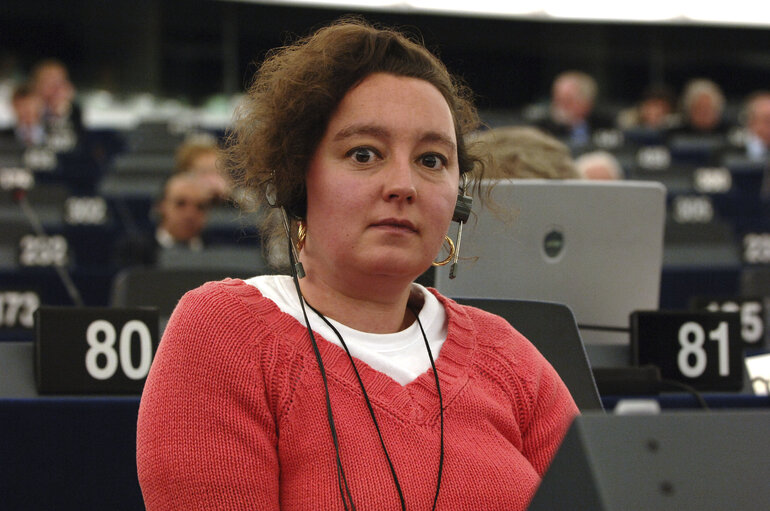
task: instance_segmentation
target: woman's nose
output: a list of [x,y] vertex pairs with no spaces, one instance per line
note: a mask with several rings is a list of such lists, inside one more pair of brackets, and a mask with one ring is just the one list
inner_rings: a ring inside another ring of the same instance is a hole
[[411,203],[414,199],[416,195],[416,190],[413,171],[411,163],[405,158],[399,158],[392,161],[388,168],[388,172],[384,173],[385,181],[383,191],[386,200],[402,200]]

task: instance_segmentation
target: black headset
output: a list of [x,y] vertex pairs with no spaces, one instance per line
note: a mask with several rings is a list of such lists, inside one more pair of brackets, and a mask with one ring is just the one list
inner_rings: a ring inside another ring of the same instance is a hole
[[452,221],[457,222],[461,225],[468,221],[472,207],[472,197],[467,195],[466,196],[468,183],[467,174],[464,172],[461,176],[462,182],[457,198],[453,215]]
[[[280,209],[283,224],[289,244],[289,257],[291,264],[291,272],[309,336],[324,385],[327,416],[335,451],[339,489],[345,511],[356,509],[341,459],[338,437],[332,409],[327,376],[318,345],[310,325],[305,306],[305,301],[299,285],[299,279],[304,277],[305,273],[290,235],[289,218],[286,207],[278,202],[274,180],[270,180],[266,186],[266,200],[271,207]],[[402,511],[406,510],[405,500],[392,462],[386,447],[369,398],[361,378],[348,348],[339,332],[321,313],[308,304],[311,309],[334,331],[348,355],[357,378],[378,435],[384,453],[386,457],[399,498]],[[454,279],[462,234],[462,226],[469,218],[472,205],[472,198],[466,194],[468,182],[467,176],[464,172],[461,176],[462,182],[457,197],[452,220],[459,223],[456,248],[449,277]],[[433,510],[435,510],[442,480],[444,456],[444,429],[443,402],[438,375],[428,341],[417,312],[412,311],[423,335],[433,371],[439,399],[440,413],[440,455],[436,490],[433,503]]]

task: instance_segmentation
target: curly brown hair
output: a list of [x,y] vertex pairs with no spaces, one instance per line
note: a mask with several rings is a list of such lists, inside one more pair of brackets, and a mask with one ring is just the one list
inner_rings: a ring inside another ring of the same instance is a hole
[[[458,146],[458,160],[461,173],[472,170],[478,159],[469,152],[463,138],[479,125],[479,119],[468,88],[450,74],[442,62],[424,47],[421,42],[394,29],[378,28],[359,18],[345,17],[298,41],[270,52],[257,71],[244,99],[236,112],[225,152],[225,161],[231,173],[242,188],[254,193],[262,202],[269,182],[274,182],[278,201],[293,220],[303,219],[306,207],[305,176],[310,161],[336,108],[348,91],[368,76],[379,72],[424,80],[435,86],[446,100],[453,116]],[[269,239],[274,236],[275,220],[267,218],[263,226],[263,236]]]

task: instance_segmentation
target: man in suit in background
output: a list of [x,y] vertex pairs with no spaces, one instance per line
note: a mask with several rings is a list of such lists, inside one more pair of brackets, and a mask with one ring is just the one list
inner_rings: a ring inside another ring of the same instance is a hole
[[550,108],[548,117],[537,123],[537,126],[562,140],[572,148],[581,148],[590,144],[592,135],[595,129],[609,127],[611,123],[597,115],[595,105],[598,92],[598,85],[593,77],[582,71],[565,71],[557,76],[552,85]]
[[23,84],[16,87],[12,93],[11,104],[16,120],[15,127],[3,131],[2,136],[5,140],[5,145],[22,149],[30,147],[43,146],[46,140],[46,132],[43,120],[44,105],[42,100],[29,84]]
[[757,161],[764,161],[770,158],[770,91],[759,91],[750,95],[746,103],[746,125],[747,129],[746,150],[746,155],[750,160]]
[[158,253],[163,250],[182,247],[193,251],[199,251],[203,249],[201,234],[206,224],[212,201],[210,189],[203,183],[199,176],[189,172],[172,175],[166,182],[161,197],[153,209],[159,217],[159,223],[154,233],[134,233],[119,241],[116,247],[115,261],[118,266],[143,265],[154,265],[158,259]]

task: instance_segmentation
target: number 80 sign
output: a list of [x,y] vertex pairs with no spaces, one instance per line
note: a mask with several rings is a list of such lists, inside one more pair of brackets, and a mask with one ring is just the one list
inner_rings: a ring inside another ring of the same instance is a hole
[[40,307],[36,317],[36,376],[39,393],[89,393],[122,394],[140,393],[150,368],[158,343],[158,309],[141,308],[133,309],[54,307]]
[[741,390],[743,383],[743,345],[739,312],[638,311],[631,315],[631,343],[633,362],[638,365],[652,364],[659,367],[663,378],[670,379],[689,384],[700,390]]

